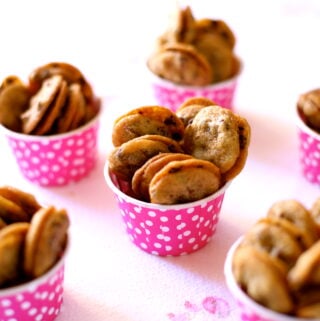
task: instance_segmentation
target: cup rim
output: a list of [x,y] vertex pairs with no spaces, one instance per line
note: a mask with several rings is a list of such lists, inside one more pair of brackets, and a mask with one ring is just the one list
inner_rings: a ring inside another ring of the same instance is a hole
[[320,133],[317,132],[308,126],[303,120],[300,113],[299,112],[298,107],[296,107],[296,111],[295,118],[297,127],[302,131],[306,133],[314,138],[319,140],[320,138]]
[[53,275],[65,264],[66,256],[68,255],[70,248],[70,238],[68,235],[68,238],[66,246],[63,253],[59,259],[49,270],[39,277],[36,278],[26,282],[10,287],[2,289],[0,289],[0,297],[7,296],[12,295],[10,294],[15,294],[18,292],[23,292],[29,289],[30,288],[35,288],[40,284],[44,283],[46,279],[48,279]]
[[164,210],[177,210],[191,207],[195,207],[204,203],[210,200],[218,197],[225,193],[226,189],[227,190],[233,181],[231,180],[226,183],[216,192],[206,197],[196,201],[182,204],[165,205],[150,203],[139,200],[129,196],[116,187],[111,178],[109,172],[108,161],[105,162],[104,169],[104,176],[107,184],[113,192],[117,195],[122,196],[120,197],[129,203],[133,203],[139,206],[152,209],[157,209],[161,211]]
[[76,135],[80,132],[84,131],[89,128],[95,123],[98,122],[99,119],[102,112],[102,107],[100,106],[96,114],[90,121],[79,127],[71,131],[65,132],[65,133],[49,135],[35,135],[25,134],[20,132],[16,132],[0,124],[0,131],[2,131],[8,136],[27,141],[36,141],[34,140],[40,141],[44,140],[46,141],[49,139],[62,139],[69,136]]
[[146,63],[146,68],[148,73],[152,79],[158,83],[159,83],[168,88],[178,89],[185,90],[196,90],[194,91],[213,89],[211,88],[219,89],[220,87],[224,87],[232,83],[236,82],[242,73],[244,64],[242,60],[241,59],[237,57],[239,61],[239,69],[237,73],[233,76],[232,77],[219,82],[214,83],[203,86],[184,85],[178,84],[175,83],[160,77],[152,72],[149,68],[147,64]]
[[283,314],[277,312],[267,308],[259,304],[249,297],[245,292],[241,290],[234,277],[232,270],[232,261],[234,253],[237,248],[241,242],[244,236],[241,236],[232,244],[227,253],[224,265],[224,274],[226,283],[229,290],[234,295],[237,300],[238,298],[246,305],[251,306],[261,315],[265,316],[268,315],[268,319],[272,320],[283,321],[310,321],[311,319],[300,318]]

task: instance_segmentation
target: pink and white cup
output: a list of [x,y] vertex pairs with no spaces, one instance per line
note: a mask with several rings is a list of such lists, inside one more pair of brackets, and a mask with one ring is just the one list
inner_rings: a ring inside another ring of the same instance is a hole
[[162,106],[165,106],[175,112],[182,103],[186,100],[193,97],[202,97],[207,98],[213,101],[217,104],[228,109],[232,110],[234,109],[233,105],[239,77],[241,72],[241,68],[239,73],[233,77],[224,81],[206,86],[191,86],[179,85],[159,77],[148,70],[153,95],[158,104]]
[[320,186],[320,133],[319,133],[307,126],[297,109],[297,127],[298,133],[299,155],[299,159],[301,171],[304,178],[311,183]]
[[290,316],[276,312],[265,307],[257,303],[246,294],[239,286],[233,274],[232,267],[233,256],[236,249],[239,245],[241,241],[241,237],[231,246],[227,254],[224,266],[224,273],[226,284],[231,294],[235,300],[238,308],[238,312],[239,320],[244,321],[309,321],[312,319],[307,319]]
[[66,251],[60,259],[47,273],[38,278],[26,283],[12,287],[0,290],[0,321],[54,321],[60,313],[63,302],[64,282],[64,270]]
[[87,176],[94,167],[97,159],[98,150],[97,146],[99,123],[99,112],[90,122],[75,130],[63,134],[44,136],[28,135],[12,131],[2,126],[0,127],[8,142],[23,176],[30,181],[39,185],[47,187],[56,186],[63,186],[72,182],[76,182]]
[[115,175],[109,172],[107,162],[104,171],[106,182],[115,195],[120,212],[126,228],[127,233],[134,244],[143,251],[160,256],[178,256],[188,254],[197,251],[206,245],[214,235],[216,230],[225,193],[230,184],[229,182],[217,192],[201,200],[184,204],[172,205],[161,205],[144,202],[136,199],[130,195],[130,187],[128,183],[117,179]]

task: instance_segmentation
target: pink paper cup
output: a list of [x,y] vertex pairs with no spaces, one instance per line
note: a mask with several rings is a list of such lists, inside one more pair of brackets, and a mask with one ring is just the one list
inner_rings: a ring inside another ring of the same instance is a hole
[[202,87],[198,86],[187,86],[175,84],[159,77],[154,74],[149,70],[147,71],[150,75],[151,89],[154,97],[159,105],[164,106],[175,112],[184,101],[192,97],[204,97],[213,101],[217,104],[228,109],[233,110],[233,103],[240,72],[235,76],[225,81]]
[[76,182],[87,176],[95,166],[97,155],[97,143],[99,124],[99,114],[89,122],[83,126],[73,131],[59,135],[43,136],[27,135],[11,131],[1,125],[4,134],[14,155],[18,165],[22,173],[28,180],[41,186],[51,187],[52,186],[63,186],[72,182]]
[[220,212],[226,190],[229,186],[230,182],[214,194],[198,201],[185,204],[173,205],[158,205],[140,201],[130,196],[130,188],[127,182],[119,181],[116,176],[110,173],[106,163],[104,173],[107,184],[113,192],[116,198],[121,215],[126,227],[126,231],[133,243],[142,250],[151,254],[162,256],[178,256],[188,254],[196,251],[202,248],[210,241],[216,230]]
[[242,238],[239,238],[230,248],[227,254],[224,266],[224,274],[227,286],[230,292],[236,301],[238,308],[239,320],[246,321],[309,321],[312,319],[307,319],[294,317],[279,313],[271,310],[257,303],[248,296],[239,286],[236,281],[232,271],[232,266],[233,256],[236,249],[239,245]]
[[304,178],[311,183],[320,186],[320,134],[315,131],[307,126],[297,111],[297,123],[299,151],[299,159],[301,171]]
[[60,259],[47,273],[36,279],[18,286],[12,287],[6,289],[0,290],[0,321],[53,321],[59,315],[63,301],[64,283],[64,270],[66,251]]

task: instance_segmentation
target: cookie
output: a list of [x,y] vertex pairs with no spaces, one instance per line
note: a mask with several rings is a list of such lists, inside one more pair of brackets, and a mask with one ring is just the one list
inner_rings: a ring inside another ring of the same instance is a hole
[[20,116],[28,107],[31,94],[28,88],[24,85],[20,79],[15,76],[7,76],[3,81],[0,87],[0,123],[7,128],[16,132],[20,132],[22,127],[22,122]]
[[259,250],[252,246],[239,246],[235,251],[232,263],[232,267],[235,278],[240,287],[254,300],[258,303],[277,312],[284,313],[292,313],[294,306],[293,299],[291,295],[287,284],[285,275],[277,267],[266,252]]
[[115,174],[120,178],[124,180],[131,181],[135,171],[145,163],[150,158],[160,153],[177,152],[182,152],[180,145],[174,140],[165,136],[153,135],[144,135],[130,140],[113,149],[108,156],[108,162],[109,170]]
[[151,158],[143,164],[140,168],[136,170],[132,178],[132,189],[139,199],[146,201],[150,201],[149,190],[149,185],[151,180],[155,174],[171,161],[188,159],[192,158],[192,156],[180,153],[161,153]]
[[1,219],[5,221],[6,223],[23,222],[27,222],[31,219],[30,218],[27,212],[18,204],[0,195],[0,215]]
[[173,44],[169,44],[165,46],[160,50],[154,53],[148,60],[148,67],[152,72],[160,77],[181,85],[204,86],[210,84],[213,80],[211,67],[206,57],[197,51],[193,46],[181,43],[177,43]]
[[19,280],[21,276],[22,272],[23,250],[24,250],[25,238],[29,228],[29,223],[14,223],[5,227],[0,230],[0,287],[6,287],[11,285]]
[[31,99],[29,108],[21,115],[22,123],[22,127],[23,133],[28,134],[32,133],[33,130],[37,127],[52,103],[57,96],[63,82],[63,78],[59,75],[57,75],[49,78],[44,81],[40,89]]
[[246,120],[235,114],[231,111],[219,106],[209,106],[202,109],[197,113],[192,122],[185,129],[184,141],[183,146],[185,151],[196,158],[210,161],[218,167],[219,167],[226,180],[230,180],[240,173],[245,164],[247,157],[250,138],[250,127]]
[[144,106],[131,110],[115,120],[112,132],[112,141],[114,146],[118,146],[134,138],[145,135],[159,135],[168,137],[178,141],[183,137],[184,129],[184,125],[174,112],[165,107],[154,105],[156,106]]
[[309,212],[299,201],[293,200],[282,200],[274,203],[270,208],[267,213],[267,217],[279,217],[287,220],[291,222],[298,228],[302,231],[301,240],[306,247],[307,248],[311,246],[318,239],[317,228]]
[[172,161],[167,164],[153,176],[150,182],[149,187],[150,203],[164,204],[166,205],[173,204],[186,203],[198,200],[215,193],[221,187],[220,170],[215,165],[210,162],[192,158],[192,159]]
[[40,205],[36,199],[31,193],[25,192],[15,187],[11,186],[3,186],[1,187],[0,188],[0,196],[12,202],[21,208],[22,208],[26,215],[21,216],[24,217],[22,218],[27,217],[30,219],[36,211],[40,209]]
[[38,277],[50,269],[57,261],[63,252],[65,248],[67,240],[67,232],[69,225],[69,219],[67,213],[64,209],[58,211],[53,205],[45,208],[44,207],[37,211],[32,218],[29,229],[26,235],[24,255],[24,270],[25,274],[32,278]]

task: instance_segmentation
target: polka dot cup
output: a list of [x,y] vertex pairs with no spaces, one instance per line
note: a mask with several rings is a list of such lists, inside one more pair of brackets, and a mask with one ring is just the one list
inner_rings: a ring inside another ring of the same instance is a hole
[[230,183],[227,184],[216,193],[204,199],[198,201],[185,204],[173,205],[158,205],[140,201],[130,196],[130,190],[128,183],[118,180],[116,176],[109,173],[107,164],[106,163],[104,174],[108,185],[114,193],[128,234],[131,240],[138,248],[151,254],[162,256],[176,256],[188,254],[198,250],[205,246],[211,239],[216,230],[225,192]]
[[97,141],[99,122],[99,113],[95,118],[85,125],[73,131],[63,134],[47,136],[41,136],[27,135],[11,131],[1,126],[15,157],[19,167],[23,175],[32,182],[42,186],[63,186],[78,181],[88,175],[95,165],[97,157]]
[[282,314],[276,312],[266,308],[252,300],[238,285],[234,277],[232,270],[232,265],[233,255],[235,251],[241,240],[241,237],[232,245],[227,254],[224,266],[224,273],[227,287],[234,298],[238,307],[239,320],[246,321],[307,321],[311,319],[298,318]]
[[60,312],[63,300],[64,264],[65,254],[56,265],[44,275],[30,282],[17,286],[6,289],[0,290],[0,321],[54,321]]
[[149,75],[150,75],[151,87],[154,97],[159,105],[168,107],[170,109],[175,112],[179,106],[189,98],[194,97],[204,97],[213,101],[217,104],[228,109],[233,110],[233,103],[239,77],[240,73],[234,77],[222,82],[202,87],[196,86],[188,86],[178,85],[159,77],[148,71]]
[[298,115],[297,118],[297,122],[299,145],[299,157],[302,174],[310,183],[320,186],[320,134],[311,129],[304,123],[303,119]]

